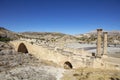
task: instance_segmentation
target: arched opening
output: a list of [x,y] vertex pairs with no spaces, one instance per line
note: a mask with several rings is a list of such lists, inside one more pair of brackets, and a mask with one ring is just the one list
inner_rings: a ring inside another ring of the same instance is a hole
[[25,43],[20,43],[19,47],[18,48],[18,52],[27,53],[28,53],[28,51],[25,45],[23,44]]
[[68,61],[67,60],[64,64],[64,68],[67,69],[72,69],[73,68],[72,64]]

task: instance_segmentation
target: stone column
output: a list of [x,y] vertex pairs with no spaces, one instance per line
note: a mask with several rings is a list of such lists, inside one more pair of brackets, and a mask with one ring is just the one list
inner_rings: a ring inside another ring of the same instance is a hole
[[107,32],[103,32],[104,39],[103,46],[103,55],[106,55],[107,53],[107,35],[108,33]]
[[101,53],[102,55],[101,50],[101,37],[102,29],[97,29],[97,52],[96,56],[99,57],[101,57]]

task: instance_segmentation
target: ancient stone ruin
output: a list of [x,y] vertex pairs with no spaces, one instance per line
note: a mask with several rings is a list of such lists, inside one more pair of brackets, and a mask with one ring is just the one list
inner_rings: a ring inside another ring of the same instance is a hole
[[98,57],[101,57],[102,52],[101,51],[101,39],[102,29],[97,29],[97,49],[96,52],[97,50],[96,54],[97,52],[96,56]]
[[104,40],[103,44],[104,42],[103,47],[103,55],[107,55],[107,34],[109,33],[105,32],[103,33],[104,39]]
[[[96,53],[91,55],[90,53],[82,49],[73,50],[71,49],[60,49],[58,48],[56,49],[57,46],[53,47],[43,44],[45,45],[40,45],[35,43],[31,44],[31,42],[26,40],[22,41],[24,40],[18,40],[10,42],[13,44],[16,51],[24,53],[29,53],[33,55],[37,58],[39,59],[51,61],[61,66],[62,67],[69,69],[83,67],[101,68],[110,69],[115,69],[115,65],[117,64],[109,63],[103,59],[106,57],[104,57],[105,55],[108,60],[107,53],[107,32],[102,32],[102,29],[97,29],[97,38]],[[103,37],[103,43],[102,40],[102,35]]]

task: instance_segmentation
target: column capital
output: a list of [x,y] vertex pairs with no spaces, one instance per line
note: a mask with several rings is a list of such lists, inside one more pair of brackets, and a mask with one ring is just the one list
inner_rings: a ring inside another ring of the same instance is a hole
[[103,32],[103,34],[108,34],[108,32]]
[[104,29],[97,29],[97,31],[102,31]]

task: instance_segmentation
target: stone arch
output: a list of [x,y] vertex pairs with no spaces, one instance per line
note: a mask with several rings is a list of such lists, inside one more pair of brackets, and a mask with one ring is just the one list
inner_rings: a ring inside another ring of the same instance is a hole
[[20,45],[18,47],[18,52],[27,53],[28,53],[28,49],[26,47],[24,43],[20,43]]
[[64,68],[67,69],[72,69],[73,68],[72,64],[68,61],[67,60],[64,64]]

